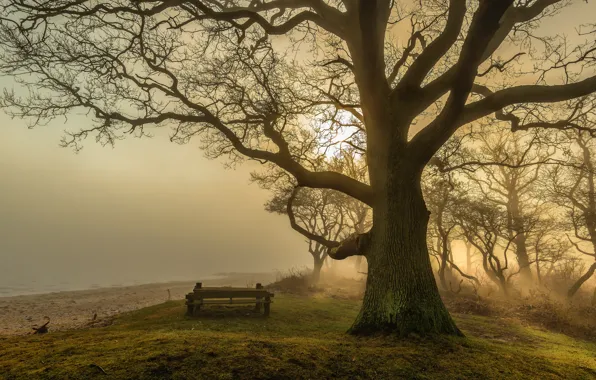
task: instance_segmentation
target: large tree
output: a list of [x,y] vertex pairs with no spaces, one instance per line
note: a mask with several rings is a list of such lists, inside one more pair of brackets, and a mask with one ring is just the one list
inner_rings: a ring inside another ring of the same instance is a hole
[[[0,72],[12,75],[31,92],[25,99],[8,92],[1,101],[14,115],[30,118],[35,125],[80,109],[87,109],[95,125],[69,135],[63,143],[74,146],[87,135],[95,134],[100,141],[110,143],[129,132],[144,133],[149,126],[173,126],[172,140],[186,142],[197,136],[210,156],[229,155],[234,159],[244,157],[277,166],[291,174],[300,186],[334,189],[357,199],[373,208],[373,226],[370,231],[331,252],[337,259],[360,253],[368,259],[368,280],[361,311],[351,329],[353,333],[393,332],[399,334],[461,334],[442,303],[432,272],[426,241],[428,216],[419,181],[425,165],[458,128],[491,115],[510,122],[514,130],[535,127],[561,127],[557,120],[539,120],[550,115],[534,111],[539,104],[581,97],[596,91],[593,38],[577,46],[536,32],[542,17],[555,16],[567,0],[434,0],[428,1],[346,0],[0,0]],[[311,151],[323,138],[365,150],[369,179],[368,184],[337,172],[317,170],[324,148],[314,158]],[[535,75],[527,75],[523,86],[515,82],[533,67]]]

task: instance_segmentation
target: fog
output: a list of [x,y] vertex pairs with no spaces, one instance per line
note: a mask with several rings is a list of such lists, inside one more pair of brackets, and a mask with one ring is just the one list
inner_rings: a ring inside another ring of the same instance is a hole
[[[157,131],[153,139],[128,139],[117,142],[115,148],[99,146],[90,136],[79,155],[58,146],[64,128],[75,130],[90,124],[86,115],[70,116],[68,120],[57,120],[45,127],[28,130],[25,121],[8,117],[0,111],[0,294],[8,294],[18,288],[24,291],[56,290],[126,283],[195,279],[224,271],[260,272],[312,265],[303,238],[289,227],[287,217],[265,213],[262,206],[269,194],[248,182],[249,172],[259,166],[255,163],[247,163],[234,170],[224,170],[224,161],[207,160],[194,142],[182,147],[168,141],[168,130]],[[543,29],[556,28],[573,37],[575,25],[593,20],[592,6],[579,2],[564,11],[559,17],[543,19]],[[2,78],[0,87],[14,87],[10,80]]]
[[[234,170],[225,170],[223,161],[207,160],[195,144],[181,146],[168,141],[167,130],[157,131],[153,138],[131,138],[117,142],[115,148],[101,146],[89,138],[80,154],[58,146],[64,129],[84,127],[87,120],[84,115],[56,121],[47,127],[28,130],[25,122],[0,113],[0,290],[3,294],[121,284],[177,280],[193,280],[223,271],[260,272],[310,265],[310,257],[302,238],[290,228],[286,217],[266,213],[262,206],[269,194],[249,182],[249,171],[259,168],[257,163],[247,163]],[[3,79],[0,86],[8,85]]]

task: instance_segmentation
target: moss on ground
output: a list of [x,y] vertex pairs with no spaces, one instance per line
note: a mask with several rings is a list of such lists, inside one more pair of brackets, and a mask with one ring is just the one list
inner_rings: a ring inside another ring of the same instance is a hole
[[93,378],[116,379],[307,379],[343,378],[350,379],[435,379],[501,378],[516,379],[596,379],[596,344],[504,321],[485,317],[454,314],[455,319],[467,338],[414,338],[400,340],[389,337],[355,338],[345,334],[360,308],[357,301],[277,295],[269,319],[227,313],[223,317],[216,313],[208,317],[190,318],[184,316],[185,308],[182,301],[169,302],[122,315],[111,326],[33,336],[0,338],[0,379],[88,379]]

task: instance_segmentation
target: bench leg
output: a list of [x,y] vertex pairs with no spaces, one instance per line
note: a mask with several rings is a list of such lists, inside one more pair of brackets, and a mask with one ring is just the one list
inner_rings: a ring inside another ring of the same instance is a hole
[[257,297],[256,300],[257,301],[255,305],[255,312],[260,312],[261,310],[261,302],[262,298],[261,297]]
[[264,314],[265,316],[269,316],[270,312],[270,298],[266,298],[264,306]]
[[198,310],[199,312],[200,308],[200,304],[193,303],[191,304],[187,304],[187,315],[191,316],[195,316]]

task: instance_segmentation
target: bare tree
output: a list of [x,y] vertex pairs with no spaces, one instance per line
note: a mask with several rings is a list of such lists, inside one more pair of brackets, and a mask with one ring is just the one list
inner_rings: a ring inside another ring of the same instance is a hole
[[[471,183],[475,184],[485,200],[505,208],[507,217],[508,234],[510,238],[514,236],[514,251],[520,271],[520,275],[525,285],[529,285],[533,282],[530,264],[529,246],[538,220],[544,212],[545,202],[543,198],[537,196],[536,184],[544,164],[550,163],[554,153],[553,149],[541,141],[541,133],[518,133],[514,135],[501,128],[493,128],[491,132],[477,133],[474,137],[475,148],[470,151],[466,169],[467,177]],[[473,172],[468,171],[470,166],[478,169]]]
[[[311,189],[297,186],[294,179],[285,172],[279,168],[268,172],[253,173],[252,180],[265,189],[274,193],[273,197],[265,205],[266,211],[288,215],[292,228],[307,238],[310,252],[314,259],[313,283],[318,283],[320,276],[320,272],[330,249],[340,246],[338,240],[342,240],[352,234],[363,234],[371,228],[370,207],[356,199],[339,192],[327,189]],[[357,150],[352,147],[341,148],[325,161],[320,163],[337,172],[345,174],[362,182],[366,182],[367,168]],[[356,260],[356,270],[361,266],[361,262]]]
[[[361,311],[351,329],[352,333],[392,332],[398,334],[461,334],[442,303],[432,272],[426,241],[428,215],[420,184],[423,169],[440,147],[462,126],[491,115],[511,122],[513,130],[532,128],[571,128],[565,120],[541,119],[552,115],[535,111],[540,105],[585,96],[596,91],[596,78],[593,65],[596,47],[592,38],[576,46],[560,37],[534,36],[541,18],[555,16],[567,0],[514,0],[397,2],[392,0],[218,0],[139,1],[134,0],[58,0],[52,1],[0,0],[0,72],[14,76],[32,95],[24,98],[7,91],[1,102],[13,115],[30,118],[33,126],[81,109],[88,111],[94,125],[68,135],[63,144],[76,146],[89,133],[108,144],[129,133],[144,134],[150,126],[173,126],[172,140],[184,143],[197,136],[210,156],[229,155],[233,160],[247,158],[283,168],[303,187],[335,189],[357,199],[373,208],[372,231],[346,241],[330,255],[338,259],[358,254],[367,256],[369,277]],[[369,178],[368,184],[337,172],[316,169],[325,149],[312,156],[313,146],[322,147],[321,138],[335,136],[333,144],[348,144],[365,151]],[[515,85],[529,67],[535,67],[535,73],[526,77],[535,84]],[[398,33],[404,23],[412,31],[408,37]],[[297,56],[308,50],[312,59]],[[592,28],[578,32],[593,33]],[[504,51],[518,51],[511,56]]]
[[544,278],[549,276],[561,261],[568,260],[569,252],[572,246],[566,239],[564,233],[564,228],[551,216],[541,218],[534,229],[531,247],[528,251],[533,251],[534,262],[536,269],[536,279],[538,284],[542,284]]
[[[340,149],[331,161],[330,166],[331,170],[343,173],[361,182],[368,183],[368,168],[362,153],[357,146],[350,145],[347,149],[345,148]],[[355,236],[363,235],[372,228],[372,214],[370,206],[358,200],[348,196],[343,196],[341,199],[343,206],[342,210],[346,213],[346,219],[349,223]],[[366,263],[364,261],[364,255],[355,255],[354,266],[357,272],[365,273],[363,267]]]
[[512,272],[509,266],[510,262],[508,255],[515,236],[508,235],[508,222],[506,212],[493,205],[477,200],[464,200],[458,202],[455,216],[466,240],[476,248],[482,256],[482,266],[489,279],[497,285],[504,295],[508,296],[510,292],[510,279],[520,271]]
[[290,188],[286,186],[286,191],[279,192],[270,200],[265,205],[267,211],[288,215],[292,227],[307,238],[309,252],[312,256],[314,261],[313,266],[312,283],[317,284],[320,279],[320,272],[327,257],[329,249],[339,245],[339,240],[347,236],[352,230],[352,226],[348,224],[347,217],[343,202],[343,194],[327,189]]
[[[573,232],[573,236],[569,237],[570,242],[580,254],[584,255],[594,260],[585,273],[575,281],[568,291],[568,296],[573,297],[582,285],[593,276],[596,271],[596,175],[593,156],[595,147],[594,142],[590,135],[584,131],[568,132],[569,137],[573,137],[572,143],[565,152],[571,159],[568,164],[555,167],[551,172],[549,184],[553,201],[566,210],[570,228]],[[592,117],[585,120],[585,125],[592,122]]]
[[454,207],[454,203],[459,196],[454,179],[448,174],[442,173],[435,171],[429,171],[423,180],[423,188],[425,201],[430,212],[429,229],[428,237],[430,242],[429,249],[431,256],[435,257],[437,261],[438,269],[437,273],[441,287],[446,290],[451,290],[451,284],[454,278],[452,271],[454,265],[453,254],[451,249],[451,245],[457,225],[457,221],[452,217],[451,213]]

